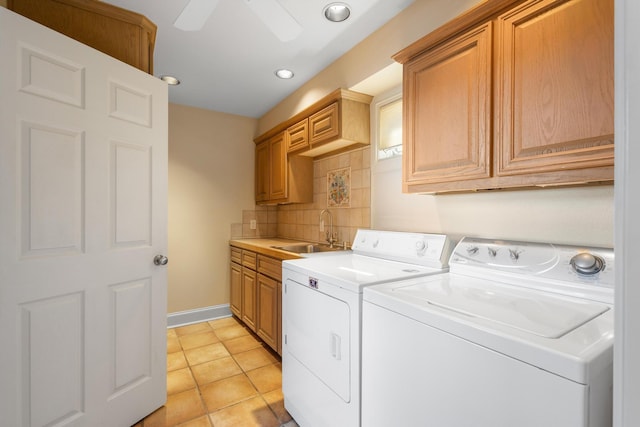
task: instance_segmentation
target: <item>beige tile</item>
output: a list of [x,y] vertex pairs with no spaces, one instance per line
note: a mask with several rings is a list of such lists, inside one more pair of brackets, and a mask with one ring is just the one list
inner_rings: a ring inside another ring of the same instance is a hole
[[284,399],[283,394],[281,388],[279,388],[270,392],[262,394],[263,399],[265,400],[275,414],[278,419],[280,423],[286,423],[292,420],[291,416],[286,410],[284,406]]
[[182,392],[196,387],[195,381],[189,368],[182,368],[184,369],[175,370],[167,373],[167,395],[170,395]]
[[245,327],[240,325],[235,325],[237,326],[233,326],[216,329],[215,333],[220,340],[224,341],[235,338],[245,335],[249,335],[249,331]]
[[235,317],[231,316],[232,317],[228,317],[214,320],[208,321],[208,323],[212,329],[216,330],[224,327],[237,326],[241,324],[239,322]]
[[280,423],[263,399],[259,396],[209,414],[212,423],[216,427],[278,427]]
[[219,342],[220,341],[214,332],[209,328],[210,332],[199,333],[181,336],[179,338],[181,345],[184,350],[187,350]]
[[177,427],[211,427],[211,423],[208,416],[204,415],[206,416],[203,416],[187,422],[179,424]]
[[181,350],[177,352],[171,353],[167,355],[167,372],[169,372],[187,367],[187,361],[185,355]]
[[168,427],[166,419],[166,406],[162,406],[162,407],[158,409],[151,414],[144,418],[142,422],[135,425],[135,427],[141,426],[142,427]]
[[167,337],[167,350],[168,354],[177,352],[182,351],[182,348],[179,339],[176,337]]
[[211,329],[207,322],[202,322],[200,323],[174,328],[175,332],[176,332],[177,336],[181,336],[191,334],[207,332],[211,332]]
[[234,354],[246,351],[257,347],[261,347],[262,345],[261,341],[253,335],[245,335],[240,337],[224,341],[223,343],[230,353]]
[[202,416],[206,414],[206,411],[198,390],[199,389],[194,389],[168,396],[166,405],[166,423],[167,427],[176,425]]
[[281,369],[279,364],[272,364],[247,372],[246,374],[260,393],[266,393],[281,388],[282,384],[281,376]]
[[220,342],[184,351],[184,354],[188,363],[192,366],[224,357],[230,356],[230,354],[224,345]]
[[177,337],[177,334],[174,328],[170,328],[172,329],[167,329],[167,338],[170,338]]
[[232,357],[225,357],[223,358],[207,362],[197,365],[191,367],[195,380],[199,386],[236,375],[241,374],[242,370],[237,364]]
[[278,362],[278,360],[269,351],[262,347],[260,347],[251,350],[233,355],[233,356],[236,361],[245,372],[261,367]]
[[239,375],[228,378],[205,385],[200,388],[202,398],[209,412],[213,412],[219,409],[229,406],[257,395],[256,390],[245,375]]

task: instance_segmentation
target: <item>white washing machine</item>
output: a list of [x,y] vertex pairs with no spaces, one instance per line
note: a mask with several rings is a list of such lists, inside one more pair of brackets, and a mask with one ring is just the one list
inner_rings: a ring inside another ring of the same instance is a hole
[[445,235],[358,230],[351,251],[287,261],[283,261],[282,329],[283,337],[282,360],[282,385],[285,408],[301,427],[360,427],[361,403],[361,310],[363,289],[371,285],[446,272],[450,246],[450,240]]
[[367,427],[410,426],[501,427],[591,427],[610,426],[612,422],[612,359],[614,336],[613,296],[614,278],[614,253],[608,249],[464,238],[457,245],[450,259],[450,272],[441,275],[387,283],[365,289],[363,307],[363,376],[362,425]]

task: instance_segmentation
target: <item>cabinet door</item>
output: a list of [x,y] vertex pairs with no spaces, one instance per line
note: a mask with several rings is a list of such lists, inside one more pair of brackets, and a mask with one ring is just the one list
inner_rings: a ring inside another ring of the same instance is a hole
[[269,144],[268,140],[256,145],[255,158],[255,198],[256,202],[264,201],[268,201],[270,193],[269,188],[270,175]]
[[307,149],[309,146],[308,121],[307,117],[299,122],[291,126],[287,129],[285,133],[287,150],[288,153],[293,152],[298,150]]
[[261,274],[257,274],[258,302],[257,335],[261,338],[272,348],[277,351],[278,345],[278,326],[277,281]]
[[256,301],[257,297],[257,286],[256,282],[257,276],[256,272],[243,266],[242,268],[242,307],[241,312],[242,316],[241,319],[252,331],[256,332],[256,321],[257,305]]
[[277,353],[282,355],[282,296],[282,284],[279,280],[277,283]]
[[270,200],[285,199],[287,196],[287,155],[284,135],[283,131],[269,140],[270,160]]
[[426,184],[486,178],[491,174],[491,52],[492,28],[491,23],[487,23],[442,45],[427,51],[404,65],[403,126],[405,135],[403,143],[404,160],[403,173],[404,189],[413,184]]
[[230,306],[232,313],[236,316],[241,319],[242,317],[242,267],[238,264],[231,262],[230,265]]
[[339,114],[339,107],[338,102],[335,102],[314,114],[309,117],[309,143],[312,147],[321,143],[327,142],[337,137],[340,131]]
[[497,174],[502,176],[555,171],[567,171],[613,165],[614,147],[614,51],[613,47],[614,23],[613,0],[537,0],[526,2],[498,18],[496,47],[500,65],[496,74],[497,83],[496,100]]

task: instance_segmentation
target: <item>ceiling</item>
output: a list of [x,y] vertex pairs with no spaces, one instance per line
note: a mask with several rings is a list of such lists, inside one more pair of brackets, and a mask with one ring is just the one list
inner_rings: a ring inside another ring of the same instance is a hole
[[[169,87],[169,102],[250,117],[260,117],[310,79],[413,2],[415,0],[345,0],[351,9],[351,16],[342,23],[329,22],[323,17],[323,7],[337,0],[276,0],[300,24],[301,30],[294,39],[282,42],[265,24],[263,16],[247,4],[260,2],[265,0],[218,0],[214,10],[200,31],[184,31],[174,27],[173,23],[190,0],[103,0],[106,2],[144,15],[158,26],[154,55],[154,72],[155,76],[172,75],[180,79],[181,85]],[[276,78],[274,71],[281,68],[291,69],[295,74],[289,81]]]

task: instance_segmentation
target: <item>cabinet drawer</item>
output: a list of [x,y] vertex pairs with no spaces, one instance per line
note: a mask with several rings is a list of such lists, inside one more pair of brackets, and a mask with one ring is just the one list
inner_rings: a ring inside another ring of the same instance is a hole
[[245,250],[242,250],[242,265],[253,270],[256,270],[256,258],[257,254],[253,252]]
[[309,143],[312,147],[316,144],[327,142],[333,138],[338,137],[340,129],[339,122],[339,109],[338,102],[334,102],[334,103],[316,113],[309,117]]
[[257,260],[257,271],[262,274],[272,278],[278,281],[282,281],[282,272],[281,261],[261,255],[258,255]]
[[238,263],[236,264],[241,264],[242,262],[242,250],[238,248],[234,247],[230,247],[230,256],[231,262]]
[[305,119],[288,128],[285,136],[286,140],[287,152],[291,152],[296,151],[302,149],[306,149],[309,147],[308,130],[308,119]]

